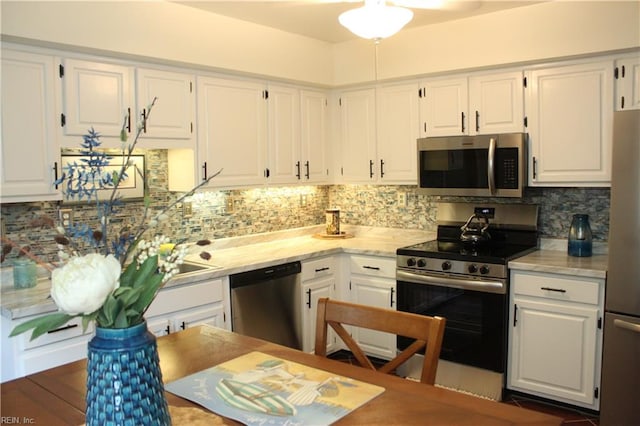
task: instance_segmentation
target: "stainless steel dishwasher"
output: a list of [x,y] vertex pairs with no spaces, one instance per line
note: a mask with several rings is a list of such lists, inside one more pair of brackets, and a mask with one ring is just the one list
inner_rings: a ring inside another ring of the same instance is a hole
[[292,262],[271,267],[263,268],[230,275],[230,290],[232,325],[232,330],[241,334],[259,338],[293,348],[302,349],[302,326],[300,290],[300,278],[301,266],[300,262]]

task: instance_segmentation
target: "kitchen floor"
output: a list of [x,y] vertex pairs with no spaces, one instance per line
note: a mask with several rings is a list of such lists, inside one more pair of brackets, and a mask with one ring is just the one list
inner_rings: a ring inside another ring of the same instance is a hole
[[[524,395],[508,393],[504,398],[502,403],[514,405],[524,408],[557,416],[564,419],[563,425],[572,426],[599,426],[599,419],[597,415],[589,412],[554,404],[550,402],[542,401]],[[347,362],[351,364],[358,364],[349,351],[342,350],[329,355],[330,358],[343,362]],[[377,360],[373,357],[371,360],[375,366]]]

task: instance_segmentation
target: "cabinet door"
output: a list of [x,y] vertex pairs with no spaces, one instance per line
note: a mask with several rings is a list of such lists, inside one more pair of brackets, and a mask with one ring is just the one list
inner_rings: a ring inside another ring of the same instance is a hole
[[2,133],[0,155],[0,163],[2,167],[0,182],[2,190],[2,202],[23,201],[39,201],[61,199],[61,193],[53,185],[59,166],[60,150],[55,138],[54,107],[54,57],[2,49],[1,105]]
[[418,96],[419,86],[413,83],[383,87],[378,90],[376,95],[377,105],[377,152],[380,182],[387,183],[398,183],[415,185],[417,181],[417,140],[419,136],[419,100]]
[[596,360],[598,308],[581,305],[528,300],[514,297],[515,309],[510,347],[509,387],[513,389],[533,392],[543,396],[563,398],[567,402],[575,401],[584,404],[594,404],[596,401],[594,393],[596,385]]
[[204,306],[185,312],[180,312],[173,315],[172,324],[172,332],[177,332],[192,327],[205,324],[220,328],[224,328],[224,311],[222,303],[218,303],[210,305]]
[[341,174],[345,182],[371,182],[375,180],[377,174],[375,145],[376,141],[375,106],[375,89],[363,89],[341,93],[340,99],[341,131],[342,153],[342,167]]
[[[114,64],[93,62],[71,59],[64,59],[64,71],[62,80],[63,88],[63,111],[65,119],[64,134],[78,136],[86,134],[88,129],[93,128],[103,136],[119,137],[125,116],[128,112],[130,116],[126,126],[129,132],[135,132],[135,120],[136,116],[133,85],[134,77],[133,68]],[[74,147],[78,144],[76,139]]]
[[524,132],[524,99],[523,76],[521,71],[496,74],[478,75],[469,78],[469,134],[485,134],[519,132]]
[[616,87],[616,110],[640,109],[640,57],[639,56],[622,59],[616,61],[615,75],[616,81],[615,83]]
[[162,316],[164,317],[150,318],[147,319],[147,327],[149,331],[157,337],[159,337],[170,334],[172,331],[170,321],[168,317]]
[[268,125],[269,129],[268,152],[268,183],[294,183],[299,181],[300,177],[300,97],[298,89],[283,86],[269,85],[268,94]]
[[302,90],[301,95],[301,173],[300,181],[304,183],[319,183],[326,182],[328,178],[327,137],[327,96],[325,92],[318,91]]
[[245,81],[208,78],[200,78],[198,82],[198,136],[199,152],[206,153],[202,160],[201,177],[205,177],[222,169],[222,173],[211,181],[211,185],[216,187],[243,186],[263,184],[265,179],[267,124],[267,106],[264,85]]
[[193,76],[185,74],[149,69],[139,68],[135,71],[137,75],[137,94],[136,98],[138,102],[136,112],[146,114],[149,105],[155,97],[157,99],[141,137],[146,138],[179,139],[191,139],[193,135],[193,115],[195,111],[195,94],[193,90]]
[[[391,309],[395,309],[395,280],[377,278],[357,275],[352,275],[351,280],[351,299],[354,303]],[[352,331],[352,336],[366,353],[386,359],[390,359],[394,357],[396,353],[396,336],[393,334],[354,327]]]
[[451,136],[468,134],[468,84],[466,76],[459,78],[426,81],[423,85],[420,109],[422,136]]
[[526,72],[528,82],[525,94],[525,107],[527,116],[530,145],[532,156],[530,167],[530,185],[544,185],[605,186],[610,183],[611,167],[611,150],[613,107],[611,101],[613,97],[613,63],[609,61],[591,63],[536,70]]
[[[303,324],[303,351],[311,353],[314,353],[316,331],[317,311],[318,300],[321,298],[334,298],[335,277],[331,275],[306,282],[302,284]],[[329,329],[329,333],[327,339],[327,353],[332,352],[335,346],[336,340],[333,330]]]

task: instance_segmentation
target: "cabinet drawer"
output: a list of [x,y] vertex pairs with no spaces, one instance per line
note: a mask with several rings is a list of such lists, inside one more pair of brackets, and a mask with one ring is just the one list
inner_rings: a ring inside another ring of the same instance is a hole
[[208,304],[218,302],[222,300],[222,279],[216,279],[209,281],[203,281],[192,284],[184,285],[161,290],[145,314],[148,318],[194,307]]
[[86,332],[83,331],[82,322],[82,318],[74,318],[67,323],[67,324],[45,334],[32,341],[29,340],[31,335],[30,332],[24,334],[20,337],[23,341],[23,349],[29,349],[51,344],[65,340],[71,339],[82,335],[92,333],[94,328],[93,323],[88,325]]
[[362,274],[366,275],[390,278],[395,278],[396,264],[395,258],[387,258],[355,255],[350,257],[350,270],[351,274]]
[[316,278],[331,275],[336,272],[335,261],[335,257],[325,257],[323,258],[316,259],[303,262],[301,268],[301,281],[305,281]]
[[602,281],[597,279],[577,278],[559,275],[545,274],[530,274],[522,272],[513,273],[513,278],[512,282],[514,294],[531,296],[557,300],[582,303],[599,304],[599,287]]

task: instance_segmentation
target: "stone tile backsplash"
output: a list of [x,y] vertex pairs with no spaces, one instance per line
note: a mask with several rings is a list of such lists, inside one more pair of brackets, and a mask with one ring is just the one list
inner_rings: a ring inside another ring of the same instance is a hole
[[[528,188],[523,199],[492,199],[424,196],[417,193],[415,185],[324,185],[319,186],[300,186],[211,191],[201,192],[191,197],[192,215],[186,218],[179,208],[160,231],[176,241],[182,240],[195,241],[202,238],[215,239],[276,231],[325,223],[325,208],[338,206],[341,210],[341,220],[343,224],[426,230],[434,230],[436,226],[436,210],[438,201],[456,201],[506,203],[531,203],[540,205],[540,232],[542,238],[567,238],[572,213],[588,213],[595,241],[607,241],[609,225],[609,188]],[[41,226],[40,216],[56,218],[59,206],[73,208],[74,222],[97,226],[95,205],[81,204],[62,204],[51,202],[27,203],[2,204],[1,211],[6,231],[4,236],[21,245],[29,244],[35,254],[49,261],[57,260],[57,249],[53,239],[55,230]],[[145,152],[150,191],[154,208],[173,202],[180,195],[167,191],[166,150],[150,150]],[[121,209],[111,222],[134,225],[144,210],[142,200],[124,202]],[[405,207],[398,204],[398,193],[404,193],[407,201]]]

